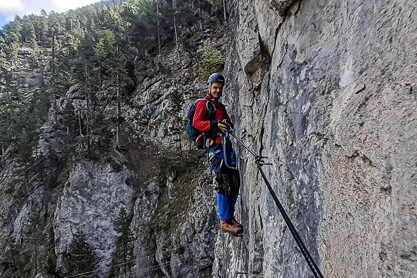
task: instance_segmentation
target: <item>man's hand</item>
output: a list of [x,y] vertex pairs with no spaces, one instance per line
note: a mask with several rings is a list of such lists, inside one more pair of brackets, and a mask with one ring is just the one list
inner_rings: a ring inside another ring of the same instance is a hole
[[219,130],[223,133],[227,133],[225,132],[229,131],[229,127],[224,123],[219,122],[217,126]]

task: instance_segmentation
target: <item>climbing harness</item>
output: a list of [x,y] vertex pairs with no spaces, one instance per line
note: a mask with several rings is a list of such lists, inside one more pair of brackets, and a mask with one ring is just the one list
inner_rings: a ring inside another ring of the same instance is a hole
[[255,162],[260,173],[267,186],[269,191],[273,198],[279,210],[291,232],[306,261],[315,277],[322,278],[324,277],[317,265],[315,263],[309,252],[291,221],[282,205],[278,199],[275,193],[262,168],[262,166],[267,165],[272,165],[272,163],[265,163],[264,161],[265,157],[258,155],[251,149],[245,145],[243,141],[236,136],[234,130],[229,130],[231,131],[226,132],[231,136],[242,146],[250,153],[255,157]]
[[[220,171],[221,168],[223,164],[228,168],[232,170],[237,170],[236,155],[234,151],[231,147],[231,142],[226,140],[228,140],[228,138],[227,134],[219,134],[222,140],[222,144],[221,145],[211,146],[206,146],[206,152],[207,162],[209,166],[211,171],[216,172]],[[221,160],[221,163],[219,163],[219,167],[216,168],[212,167],[210,161],[215,157],[216,157]]]
[[[222,136],[222,142],[224,157],[224,162],[226,167],[230,169],[236,170],[237,169],[236,160],[236,155],[232,148],[230,151],[228,150],[227,149],[231,143],[229,142],[228,144],[227,139],[227,134],[226,136]],[[230,157],[230,162],[228,162],[228,161]]]
[[[224,156],[222,153],[222,149],[220,148],[216,148],[206,147],[206,152],[207,162],[209,166],[211,171],[215,172],[215,173],[220,171],[223,163],[224,161]],[[211,161],[216,158],[217,158],[221,160],[221,161],[218,166],[219,167],[213,167]]]

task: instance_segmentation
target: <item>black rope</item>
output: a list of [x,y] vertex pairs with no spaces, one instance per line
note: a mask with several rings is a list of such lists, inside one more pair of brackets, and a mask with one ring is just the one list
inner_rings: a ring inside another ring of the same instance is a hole
[[256,155],[256,153],[246,146],[243,141],[236,137],[232,132],[228,132],[231,136],[235,138],[238,143],[239,143],[247,150],[253,155],[255,156],[256,160],[257,167],[261,175],[267,186],[269,191],[273,198],[279,210],[291,232],[306,261],[310,268],[316,278],[322,278],[324,277],[317,265],[315,263],[309,252],[291,221],[286,212],[275,193],[273,189],[262,168],[263,165],[272,165],[269,163],[264,163],[263,159],[264,157]]

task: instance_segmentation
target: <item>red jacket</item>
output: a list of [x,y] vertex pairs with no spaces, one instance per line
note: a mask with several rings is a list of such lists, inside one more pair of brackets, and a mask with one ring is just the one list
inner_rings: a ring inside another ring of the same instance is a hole
[[[196,129],[202,132],[209,133],[209,132],[213,134],[218,132],[217,127],[217,123],[222,121],[225,119],[230,123],[230,119],[226,111],[225,106],[215,99],[208,93],[205,98],[209,99],[216,109],[214,116],[210,114],[210,120],[208,117],[207,105],[211,105],[204,100],[198,101],[195,108],[195,112],[192,125]],[[221,139],[219,136],[215,136],[215,144],[221,144]]]

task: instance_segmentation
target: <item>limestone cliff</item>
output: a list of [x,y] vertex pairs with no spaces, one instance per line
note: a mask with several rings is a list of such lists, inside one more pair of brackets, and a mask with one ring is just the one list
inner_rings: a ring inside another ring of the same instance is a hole
[[[232,38],[226,72],[230,84],[226,87],[227,102],[233,106],[239,136],[256,151],[268,157],[273,166],[265,166],[265,171],[325,277],[412,277],[416,271],[415,261],[417,216],[415,208],[416,190],[417,132],[416,57],[414,47],[417,37],[415,30],[417,7],[415,1],[373,1],[228,1]],[[216,276],[229,277],[238,272],[246,272],[251,277],[309,277],[311,273],[254,166],[254,159],[240,147],[240,167],[244,173],[240,212],[248,231],[245,239],[233,243],[234,249],[216,248]]]

